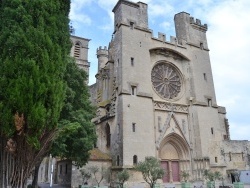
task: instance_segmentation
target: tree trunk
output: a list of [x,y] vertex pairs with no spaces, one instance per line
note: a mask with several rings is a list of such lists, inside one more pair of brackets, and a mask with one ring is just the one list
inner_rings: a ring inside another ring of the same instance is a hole
[[0,134],[0,151],[1,149],[0,153],[1,151],[0,156],[1,157],[0,164],[0,186],[3,187],[7,187],[6,182],[6,165],[7,167],[6,162],[7,164],[6,158],[5,143],[6,139],[1,135],[3,134]]
[[[40,150],[37,150],[28,144],[24,135],[19,135],[15,137],[11,138],[15,146],[15,150],[13,151],[14,147],[10,147],[6,150],[9,140],[1,134],[0,135],[0,187],[5,188],[11,187],[12,188],[26,188],[27,181],[30,176],[32,171],[35,167],[35,174],[38,175],[38,170],[44,156],[46,156],[49,150],[52,138],[53,138],[55,131],[51,130],[51,131],[46,132],[41,136],[40,141],[41,146]],[[36,180],[35,179],[37,185],[37,178]]]
[[39,168],[41,163],[39,163],[39,164],[35,166],[33,179],[32,184],[32,188],[38,188],[38,178]]

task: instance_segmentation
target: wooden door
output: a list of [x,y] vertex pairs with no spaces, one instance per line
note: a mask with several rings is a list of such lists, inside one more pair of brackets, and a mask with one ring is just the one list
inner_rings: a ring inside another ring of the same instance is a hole
[[179,162],[177,161],[172,161],[171,163],[172,169],[172,173],[173,181],[175,182],[179,182],[180,180],[180,175],[179,166]]
[[162,169],[163,168],[165,173],[163,177],[163,181],[164,183],[169,182],[169,165],[168,161],[162,161],[161,164]]

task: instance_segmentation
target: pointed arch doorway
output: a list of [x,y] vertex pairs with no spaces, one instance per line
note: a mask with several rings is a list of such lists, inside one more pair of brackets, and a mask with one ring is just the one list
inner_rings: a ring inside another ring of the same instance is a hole
[[161,165],[162,167],[165,171],[166,172],[163,178],[163,182],[165,183],[172,182],[181,182],[180,173],[183,170],[188,171],[190,170],[189,157],[189,151],[188,146],[186,142],[182,137],[177,134],[173,133],[164,138],[160,146],[159,152],[159,156],[161,160]]

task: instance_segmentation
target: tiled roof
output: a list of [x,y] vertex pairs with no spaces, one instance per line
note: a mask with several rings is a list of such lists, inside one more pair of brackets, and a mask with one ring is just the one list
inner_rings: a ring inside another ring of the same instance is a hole
[[95,148],[89,151],[90,153],[90,160],[111,160],[111,157],[107,154],[101,151],[97,148]]

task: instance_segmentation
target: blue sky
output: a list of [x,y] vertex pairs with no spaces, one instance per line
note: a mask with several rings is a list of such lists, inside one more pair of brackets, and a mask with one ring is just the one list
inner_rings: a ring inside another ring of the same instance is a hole
[[[210,51],[210,56],[218,105],[226,107],[230,126],[231,139],[236,140],[250,140],[250,47],[250,0],[143,0],[141,1],[148,4],[149,24],[149,28],[153,30],[155,36],[160,32],[165,33],[169,41],[170,35],[175,36],[175,32],[173,19],[175,14],[184,11],[190,13],[190,15],[201,20],[202,24],[208,24],[207,38]],[[89,62],[91,63],[90,72],[90,84],[95,83],[95,75],[97,71],[97,66],[96,49],[100,46],[107,46],[111,38],[113,31],[113,14],[112,10],[118,0],[71,0],[71,7],[70,18],[75,29],[75,35],[86,38],[91,39],[89,46]],[[131,2],[138,2],[133,0]]]

